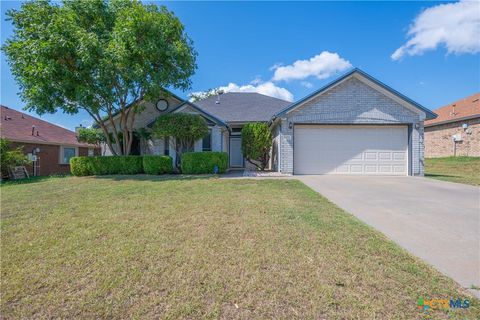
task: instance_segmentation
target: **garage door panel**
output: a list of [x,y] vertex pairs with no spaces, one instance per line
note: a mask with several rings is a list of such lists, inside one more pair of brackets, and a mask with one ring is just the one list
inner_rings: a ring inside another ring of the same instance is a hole
[[373,174],[406,175],[408,168],[407,164],[408,158],[407,153],[408,147],[407,126],[381,126],[347,125],[342,126],[330,125],[296,125],[294,132],[294,173],[299,174]]

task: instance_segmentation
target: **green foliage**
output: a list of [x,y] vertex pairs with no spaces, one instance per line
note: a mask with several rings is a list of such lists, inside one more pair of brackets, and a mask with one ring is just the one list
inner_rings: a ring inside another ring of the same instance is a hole
[[150,152],[148,142],[152,137],[152,133],[150,129],[141,127],[143,128],[139,128],[134,131],[134,135],[139,139],[140,143],[141,154],[149,154]]
[[21,166],[29,164],[30,162],[24,154],[21,147],[12,150],[10,147],[10,142],[5,139],[0,139],[0,165],[2,176],[8,175],[8,168],[15,166]]
[[183,113],[171,113],[160,116],[156,121],[153,128],[153,132],[156,137],[173,137],[179,140],[194,142],[194,141],[204,137],[208,132],[208,127],[206,121],[201,116],[193,114]]
[[146,128],[139,128],[134,131],[135,136],[141,140],[150,140],[152,136],[152,131]]
[[193,174],[214,173],[215,166],[219,167],[218,168],[218,173],[222,173],[226,171],[228,167],[228,154],[225,152],[189,152],[183,154],[181,166],[182,170],[182,173],[189,174]]
[[224,93],[224,91],[219,88],[213,88],[215,89],[210,89],[206,91],[202,92],[193,92],[189,94],[190,100],[190,101],[194,102],[203,100],[208,98],[212,96],[216,96]]
[[[2,47],[17,83],[22,88],[21,97],[26,103],[26,109],[40,114],[53,113],[60,110],[69,114],[76,114],[82,109],[89,113],[104,132],[110,147],[111,143],[105,124],[111,120],[105,120],[104,115],[120,114],[122,119],[118,124],[118,132],[123,132],[124,138],[122,144],[115,138],[119,151],[127,153],[131,144],[131,124],[137,112],[141,112],[143,99],[152,101],[168,95],[164,89],[168,87],[185,90],[191,87],[191,78],[196,68],[196,54],[191,40],[185,33],[184,27],[177,17],[163,6],[127,0],[71,0],[60,3],[47,0],[24,2],[19,10],[10,10],[5,14],[13,23],[13,34]],[[118,134],[116,129],[113,133],[114,139]]]
[[174,147],[176,154],[176,167],[180,169],[182,153],[186,150],[193,150],[195,141],[202,138],[208,134],[208,127],[206,121],[199,115],[184,113],[171,113],[160,116],[156,121],[153,127],[153,135],[160,138],[173,137],[175,142]]
[[93,128],[81,128],[78,132],[78,141],[99,146],[101,143],[105,141],[105,137],[103,133],[97,129]]
[[255,165],[258,169],[263,170],[267,167],[270,157],[270,152],[272,145],[272,138],[270,129],[267,124],[263,123],[250,123],[245,125],[242,129],[242,148],[243,156],[251,163]]
[[143,173],[143,162],[141,156],[97,156],[93,157],[74,157],[70,159],[70,169],[72,174],[76,176],[99,175],[122,174],[136,174]]
[[157,156],[151,155],[153,156],[143,156],[143,169],[145,173],[155,175],[169,173],[173,173],[173,162],[171,156]]

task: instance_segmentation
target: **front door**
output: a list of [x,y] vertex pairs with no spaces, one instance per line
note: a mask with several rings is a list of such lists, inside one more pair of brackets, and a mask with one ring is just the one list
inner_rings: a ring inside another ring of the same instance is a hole
[[244,166],[243,155],[241,150],[241,146],[242,142],[241,137],[230,137],[229,157],[230,161],[230,167],[240,167],[240,168]]

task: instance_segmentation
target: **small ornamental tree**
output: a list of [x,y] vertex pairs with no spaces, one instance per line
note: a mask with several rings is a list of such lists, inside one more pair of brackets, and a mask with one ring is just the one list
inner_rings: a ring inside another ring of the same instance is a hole
[[208,134],[208,127],[206,121],[201,116],[192,114],[181,113],[164,114],[158,118],[155,123],[152,131],[154,136],[160,138],[171,137],[173,141],[172,145],[175,151],[176,155],[175,167],[179,170],[181,170],[181,156],[183,152],[193,151],[195,141],[202,138]]
[[94,128],[80,128],[78,132],[77,137],[78,141],[86,143],[96,145],[94,146],[101,147],[101,143],[105,141],[105,137],[103,133],[103,132]]
[[250,123],[245,125],[242,129],[242,149],[243,155],[246,159],[249,162],[256,166],[258,169],[263,171],[268,165],[270,157],[270,152],[272,145],[272,138],[271,134],[270,129],[267,124],[263,123]]
[[8,176],[10,168],[16,166],[21,166],[29,164],[31,162],[27,158],[22,151],[22,146],[15,149],[11,149],[10,142],[4,139],[0,139],[0,163],[1,173],[2,177]]

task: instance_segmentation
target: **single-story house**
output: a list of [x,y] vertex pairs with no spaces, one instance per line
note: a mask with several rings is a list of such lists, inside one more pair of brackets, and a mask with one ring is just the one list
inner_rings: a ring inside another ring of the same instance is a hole
[[467,156],[471,156],[480,157],[480,92],[470,96],[434,110],[439,116],[435,119],[425,121],[425,157]]
[[78,142],[76,133],[61,127],[10,108],[1,105],[0,138],[10,141],[11,148],[21,147],[25,155],[31,160],[33,160],[32,165],[27,168],[31,176],[62,174],[70,173],[70,168],[69,161],[71,157],[77,156],[100,155],[100,148],[94,145]]
[[[210,130],[209,135],[195,143],[194,151],[223,151],[229,154],[230,169],[246,167],[241,150],[241,130],[244,124],[251,122],[264,122],[269,124],[273,135],[271,169],[286,174],[352,174],[375,175],[424,175],[424,120],[437,117],[434,113],[360,70],[354,69],[329,84],[294,103],[256,93],[226,93],[195,102],[186,101],[172,94],[168,99],[161,99],[155,102],[145,102],[145,110],[137,115],[134,124],[134,128],[151,127],[159,115],[171,112],[185,112],[199,114],[207,120]],[[176,157],[171,147],[171,139],[153,139],[148,144],[147,150],[140,150],[138,141],[134,141],[132,150],[138,153],[167,154]]]

